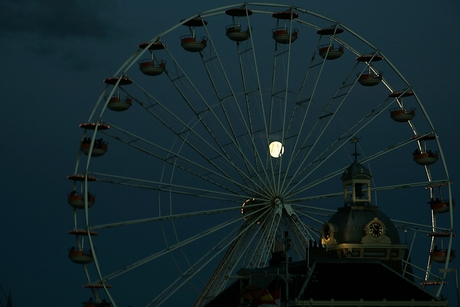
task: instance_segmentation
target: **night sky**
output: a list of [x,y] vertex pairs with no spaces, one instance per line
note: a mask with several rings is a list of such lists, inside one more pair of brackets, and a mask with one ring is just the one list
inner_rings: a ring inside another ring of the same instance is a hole
[[[73,228],[72,212],[66,196],[72,188],[72,183],[65,177],[73,173],[82,131],[77,125],[87,120],[104,86],[102,80],[113,75],[127,58],[136,50],[138,44],[177,24],[181,20],[208,9],[234,3],[230,1],[218,0],[208,4],[191,1],[102,1],[2,0],[0,4],[0,38],[3,56],[0,66],[0,79],[3,101],[0,124],[3,134],[0,143],[1,186],[4,198],[0,207],[0,242],[3,251],[0,255],[0,284],[6,292],[11,291],[14,306],[57,304],[78,306],[91,295],[80,286],[85,282],[82,270],[68,260],[67,253],[75,240],[67,233]],[[456,1],[426,1],[408,2],[392,0],[376,2],[360,1],[352,3],[335,0],[331,1],[292,1],[292,5],[308,9],[343,23],[379,48],[391,61],[417,92],[439,135],[453,187],[453,198],[459,194],[457,185],[460,169],[455,152],[460,150],[458,133],[459,127],[458,115],[460,110],[456,74],[460,68],[460,62],[457,55],[460,47],[456,25],[460,22],[460,3]],[[411,213],[400,207],[392,207],[386,214],[399,216]],[[445,295],[455,302],[455,286],[451,285]],[[114,252],[125,247],[122,239],[119,246],[113,246]],[[127,306],[131,300],[124,298],[120,306]],[[416,167],[414,163],[401,167]],[[456,238],[453,249],[459,246]],[[455,225],[460,222],[455,214]],[[0,302],[6,302],[2,297],[0,292]],[[152,299],[147,292],[146,299]]]

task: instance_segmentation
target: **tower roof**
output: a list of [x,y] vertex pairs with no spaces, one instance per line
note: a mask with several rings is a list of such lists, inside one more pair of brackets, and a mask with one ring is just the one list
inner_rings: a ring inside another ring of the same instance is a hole
[[344,172],[341,178],[342,181],[344,181],[352,179],[369,179],[373,178],[369,170],[355,159],[355,160]]
[[390,239],[392,244],[400,244],[400,238],[397,230],[390,218],[380,211],[377,206],[348,206],[339,208],[337,212],[332,216],[329,222],[335,225],[340,230],[335,236],[338,244],[343,243],[360,243],[364,235],[364,229],[366,224],[376,218],[385,224],[386,230],[386,236]]
[[380,302],[379,306],[396,306],[396,303],[401,303],[397,306],[418,306],[426,304],[430,301],[430,306],[447,306],[447,301],[438,299],[426,291],[393,270],[378,261],[372,260],[364,260],[357,261],[349,260],[345,261],[331,260],[324,260],[322,261],[317,261],[313,266],[306,281],[306,285],[303,292],[299,295],[301,300],[326,303],[332,300],[346,302],[351,306],[366,306]]

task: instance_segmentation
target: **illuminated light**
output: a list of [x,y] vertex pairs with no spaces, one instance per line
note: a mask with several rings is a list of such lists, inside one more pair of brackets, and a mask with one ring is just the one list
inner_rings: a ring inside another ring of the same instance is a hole
[[272,158],[279,158],[284,152],[284,147],[282,143],[278,141],[274,141],[269,144],[269,152]]

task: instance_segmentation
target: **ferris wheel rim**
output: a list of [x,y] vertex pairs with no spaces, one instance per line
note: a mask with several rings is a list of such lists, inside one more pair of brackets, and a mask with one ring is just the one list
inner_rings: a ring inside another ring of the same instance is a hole
[[[112,90],[110,91],[110,85],[107,85],[96,104],[95,109],[102,104],[102,111],[98,115],[94,110],[88,121],[89,122],[94,122],[93,118],[102,118],[110,99],[103,97],[108,90],[110,98],[115,92],[115,87],[121,82],[122,78],[126,78],[126,73],[140,58],[147,51],[149,46],[137,50],[122,66],[114,75],[117,80],[116,80]],[[230,5],[206,11],[183,20],[166,31],[159,34],[149,41],[149,45],[151,45],[159,41],[162,37],[178,28],[194,18],[198,17],[202,17],[204,18],[224,14],[225,10],[239,6]],[[388,59],[377,49],[375,49],[383,58],[385,62],[394,68],[399,76],[406,82],[407,86],[414,94],[418,106],[420,107],[434,133],[434,127],[429,118],[420,101],[410,85]],[[450,188],[450,182],[448,179],[448,173],[438,137],[436,141],[446,173],[446,177],[445,181],[449,190],[450,205],[452,209],[452,198]],[[267,5],[267,7],[291,8],[292,9],[301,10],[300,8],[296,8],[286,5],[251,3],[242,3],[241,6],[249,7],[252,5]],[[92,242],[91,236],[89,236],[90,245],[94,254],[95,264],[99,273],[100,282],[106,280],[101,274],[94,246]],[[88,191],[87,180],[90,173],[90,169],[91,151],[86,164],[85,175],[85,191]],[[90,227],[91,223],[89,223],[89,207],[86,199],[85,211],[87,227]],[[97,124],[92,135],[93,142],[99,130]],[[335,23],[354,35],[355,33],[341,24]],[[394,92],[393,89],[389,86],[390,94]],[[417,131],[413,129],[414,136],[417,136]],[[76,169],[77,169],[80,160],[78,157]],[[451,249],[452,243],[450,240],[449,249]],[[323,20],[332,21],[333,20],[326,18]],[[429,177],[427,182],[431,182],[431,178]],[[303,13],[312,13],[305,10]],[[173,177],[169,178],[172,184]],[[100,119],[96,123],[101,124]],[[448,262],[446,262],[446,269],[448,266]],[[365,39],[364,43],[368,43]],[[396,99],[400,99],[399,95]],[[108,296],[109,291],[106,291]],[[430,176],[428,171],[427,174]],[[368,46],[373,46],[369,44]],[[274,195],[278,193],[273,193]]]

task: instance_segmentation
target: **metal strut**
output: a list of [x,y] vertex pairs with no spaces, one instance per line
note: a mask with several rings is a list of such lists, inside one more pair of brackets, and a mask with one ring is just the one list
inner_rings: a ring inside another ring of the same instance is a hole
[[228,281],[228,277],[234,269],[243,255],[245,250],[248,246],[247,242],[253,232],[250,229],[254,224],[257,218],[256,216],[252,216],[243,224],[236,239],[232,243],[224,256],[195,303],[194,306],[204,306],[208,300],[212,299],[224,289]]

